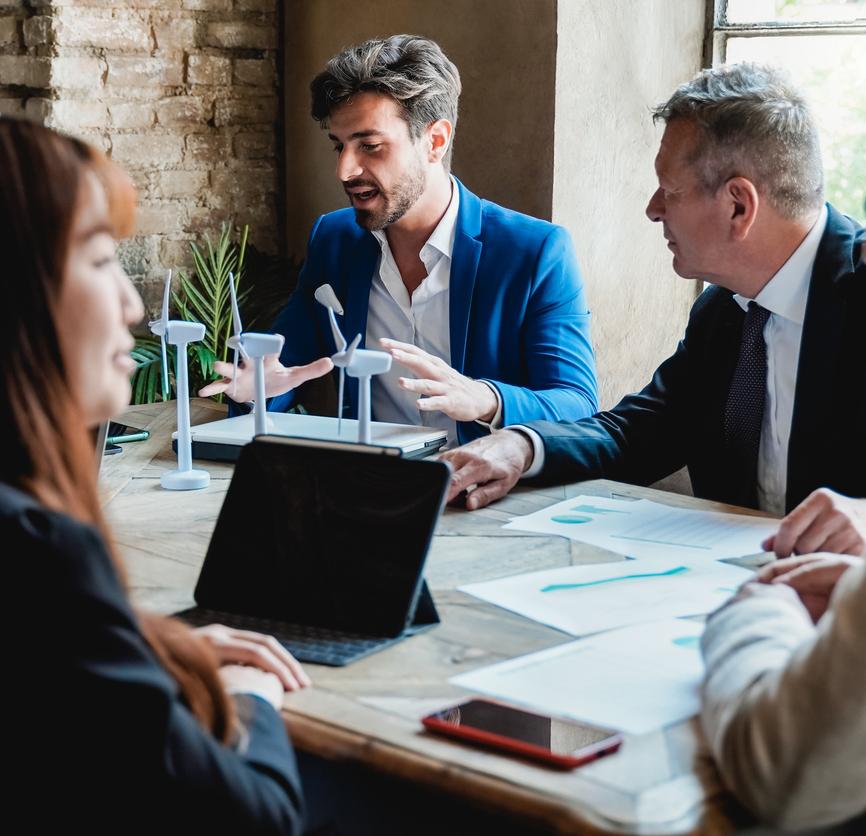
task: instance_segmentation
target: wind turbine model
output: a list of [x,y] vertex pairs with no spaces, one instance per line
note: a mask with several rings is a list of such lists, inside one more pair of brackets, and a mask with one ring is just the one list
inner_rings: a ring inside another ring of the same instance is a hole
[[162,487],[169,490],[191,490],[206,487],[210,480],[209,472],[192,468],[187,353],[187,344],[204,339],[206,327],[199,323],[168,319],[172,272],[167,271],[160,319],[149,322],[150,331],[161,339],[164,396],[168,395],[168,368],[166,343],[176,346],[177,444],[178,466],[176,470],[166,471],[159,477]]
[[359,379],[358,442],[370,444],[371,440],[371,430],[370,426],[371,414],[370,385],[372,376],[385,373],[391,369],[392,356],[385,352],[357,348],[362,336],[358,334],[348,346],[336,322],[335,312],[343,316],[343,309],[330,285],[324,284],[317,288],[314,294],[315,299],[327,309],[337,351],[331,358],[335,366],[340,369],[338,400],[338,436],[341,429],[344,373]]
[[277,334],[269,334],[249,332],[243,332],[237,300],[234,276],[230,273],[229,278],[234,334],[227,340],[227,345],[234,350],[234,369],[232,393],[236,388],[237,371],[239,356],[255,360],[255,384],[254,419],[255,435],[267,434],[267,416],[263,360],[266,356],[280,353],[284,343],[284,336]]

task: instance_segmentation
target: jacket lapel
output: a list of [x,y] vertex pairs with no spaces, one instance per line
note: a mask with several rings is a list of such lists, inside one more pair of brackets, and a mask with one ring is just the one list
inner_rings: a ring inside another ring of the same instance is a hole
[[451,366],[460,373],[464,373],[468,330],[475,280],[483,246],[479,238],[481,230],[482,201],[466,189],[460,181],[455,178],[459,190],[460,198],[451,267],[449,291],[449,318]]
[[830,388],[837,374],[839,348],[845,315],[845,295],[842,279],[854,271],[853,255],[856,229],[850,221],[828,205],[827,227],[820,243],[813,269],[801,341],[788,458],[786,504],[788,512],[811,492],[814,476],[810,461],[820,457],[820,439],[833,430],[827,425]]

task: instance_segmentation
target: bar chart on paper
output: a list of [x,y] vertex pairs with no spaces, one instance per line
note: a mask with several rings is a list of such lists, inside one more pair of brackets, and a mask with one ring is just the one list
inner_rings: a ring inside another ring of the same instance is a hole
[[684,560],[716,560],[761,552],[761,541],[776,531],[778,523],[768,518],[675,508],[648,500],[630,501],[588,496],[580,496],[512,520],[504,527],[549,534],[554,534],[593,544],[617,553],[638,558],[672,558]]

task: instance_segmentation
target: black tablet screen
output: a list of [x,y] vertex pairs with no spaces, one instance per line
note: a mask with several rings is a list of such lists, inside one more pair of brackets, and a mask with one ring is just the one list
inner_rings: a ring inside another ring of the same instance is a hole
[[441,462],[409,460],[370,453],[299,446],[260,439],[245,447],[239,460],[216,527],[195,594],[199,606],[291,622],[380,635],[397,635],[403,630],[420,586],[424,560],[442,505],[450,473]]

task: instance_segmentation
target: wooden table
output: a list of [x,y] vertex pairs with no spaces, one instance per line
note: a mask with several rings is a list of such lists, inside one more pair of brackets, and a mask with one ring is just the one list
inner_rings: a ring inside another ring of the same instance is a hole
[[[569,641],[571,637],[456,591],[458,585],[533,570],[621,559],[606,551],[562,538],[501,529],[509,519],[581,493],[656,498],[677,506],[729,510],[728,506],[602,480],[554,488],[516,491],[490,508],[471,513],[448,508],[440,521],[425,573],[443,622],[440,626],[341,669],[307,665],[315,687],[286,697],[285,714],[296,746],[323,757],[361,761],[373,768],[525,818],[554,832],[725,833],[733,829],[715,771],[707,758],[695,720],[656,733],[627,739],[620,753],[571,772],[562,772],[439,739],[423,731],[418,718],[467,695],[447,682],[456,674]],[[129,408],[123,421],[152,431],[150,441],[124,445],[124,453],[104,461],[101,482],[117,543],[128,564],[133,597],[138,604],[164,613],[191,606],[194,585],[231,475],[230,465],[207,462],[212,484],[202,491],[177,493],[161,490],[157,477],[174,459],[168,442],[175,420],[173,407],[152,405]],[[197,400],[192,406],[193,424],[221,417],[221,406]]]

